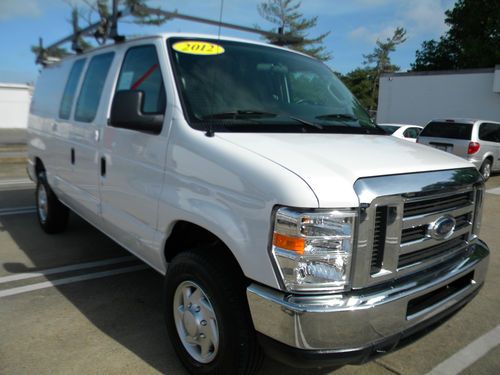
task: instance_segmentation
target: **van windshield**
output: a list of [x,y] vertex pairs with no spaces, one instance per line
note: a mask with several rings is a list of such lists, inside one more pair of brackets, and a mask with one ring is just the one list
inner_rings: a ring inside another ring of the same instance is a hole
[[221,40],[172,38],[167,43],[186,118],[192,127],[202,130],[210,128],[215,131],[234,132],[323,132],[363,134],[386,134],[370,118],[362,106],[329,68],[317,60],[281,49],[239,42]]

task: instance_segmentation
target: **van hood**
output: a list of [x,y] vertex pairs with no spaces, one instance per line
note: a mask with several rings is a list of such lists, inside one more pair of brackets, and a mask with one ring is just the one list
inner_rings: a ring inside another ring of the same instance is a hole
[[299,176],[309,185],[318,198],[319,207],[358,207],[359,201],[352,187],[358,178],[461,168],[469,168],[474,166],[465,160],[427,146],[416,144],[390,136],[342,134],[238,133],[219,133],[214,136],[257,154],[278,164]]

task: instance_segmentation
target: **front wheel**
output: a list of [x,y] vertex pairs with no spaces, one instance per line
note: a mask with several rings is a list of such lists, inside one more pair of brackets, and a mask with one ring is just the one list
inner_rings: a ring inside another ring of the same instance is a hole
[[36,207],[37,215],[40,225],[45,232],[51,234],[58,233],[64,231],[67,225],[69,211],[67,207],[62,204],[57,197],[48,184],[45,172],[42,172],[38,174],[36,190]]
[[492,162],[488,159],[484,161],[480,169],[480,171],[485,181],[489,179],[491,175],[491,172]]
[[253,374],[260,366],[263,356],[257,341],[246,300],[245,285],[242,277],[229,265],[224,266],[224,262],[213,258],[213,248],[206,252],[202,251],[187,251],[177,255],[169,265],[165,282],[166,310],[166,320],[169,337],[181,361],[191,374]]

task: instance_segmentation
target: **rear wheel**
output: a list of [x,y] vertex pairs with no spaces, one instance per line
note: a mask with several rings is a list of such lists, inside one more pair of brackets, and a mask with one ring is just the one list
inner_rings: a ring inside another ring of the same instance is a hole
[[489,179],[491,175],[492,162],[488,159],[484,161],[480,169],[480,171],[485,181]]
[[212,257],[216,249],[208,249],[204,251],[187,251],[177,255],[169,265],[165,282],[166,310],[166,320],[169,337],[180,359],[191,374],[252,374],[259,368],[263,358],[261,350],[257,342],[246,299],[245,286],[242,276],[237,273],[232,266]]
[[62,204],[51,189],[47,181],[45,172],[40,172],[37,179],[36,196],[37,215],[40,225],[45,232],[51,234],[62,232],[66,229],[69,211],[67,207]]

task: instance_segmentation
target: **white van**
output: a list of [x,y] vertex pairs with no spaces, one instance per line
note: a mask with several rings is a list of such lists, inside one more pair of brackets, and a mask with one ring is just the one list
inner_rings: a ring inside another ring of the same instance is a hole
[[247,374],[256,371],[264,352],[279,360],[301,367],[361,363],[408,342],[457,311],[475,296],[485,280],[489,248],[478,238],[484,182],[476,169],[458,157],[389,136],[371,121],[364,109],[326,65],[305,55],[262,43],[200,35],[163,34],[102,47],[46,67],[37,81],[29,123],[29,174],[37,184],[37,211],[41,227],[48,233],[57,233],[65,229],[69,210],[75,212],[165,276],[165,317],[170,338],[183,364],[194,374]]

